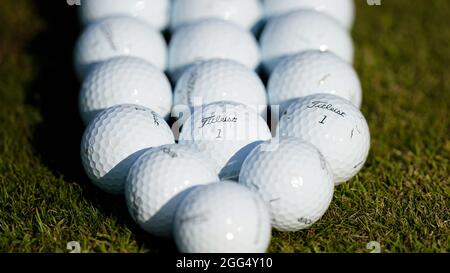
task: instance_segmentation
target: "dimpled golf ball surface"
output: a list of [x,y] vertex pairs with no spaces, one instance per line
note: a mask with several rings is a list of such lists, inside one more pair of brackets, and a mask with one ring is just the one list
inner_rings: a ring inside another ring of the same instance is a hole
[[92,24],[85,29],[79,38],[75,47],[74,58],[75,69],[80,80],[83,79],[92,67],[99,63],[115,57],[128,56],[141,58],[151,63],[163,71],[166,67],[167,63],[167,45],[162,35],[156,30],[152,28],[140,20],[129,17],[110,17]]
[[350,102],[342,98],[328,94],[317,94],[298,99],[290,105],[285,115],[283,115],[280,121],[278,133],[281,136],[293,136],[301,138],[314,144],[323,154],[330,164],[334,177],[335,184],[340,184],[354,177],[362,168],[367,158],[370,147],[370,133],[366,120],[360,111]]
[[141,59],[129,57],[118,57],[97,65],[88,75],[83,83],[79,97],[79,107],[82,120],[87,124],[100,112],[106,108],[120,104],[135,104],[144,106],[150,108],[163,117],[167,117],[170,112],[172,104],[172,91],[170,83],[165,74],[153,65]]
[[357,74],[351,65],[341,59],[331,52],[311,51],[306,51],[295,55],[280,62],[271,75],[268,84],[268,94],[270,105],[280,105],[280,113],[284,112],[287,108],[290,102],[294,99],[317,93],[330,93],[344,98],[351,101],[358,109],[361,105],[362,95],[361,84]]
[[136,105],[119,105],[107,109],[100,113],[88,126],[83,136],[81,146],[81,155],[82,163],[86,173],[93,183],[108,193],[117,194],[123,193],[126,176],[132,164],[138,157],[142,153],[144,149],[174,143],[174,137],[172,131],[163,118],[148,108]]
[[268,203],[273,227],[281,231],[295,231],[307,228],[320,219],[329,207],[333,195],[334,185],[328,164],[325,159],[313,145],[296,138],[284,138],[279,141],[275,139],[260,145],[252,151],[243,164],[239,179],[239,182],[261,195],[264,201]]
[[300,9],[312,9],[317,11],[322,12],[336,19],[344,26],[348,29],[352,27],[355,15],[355,8],[353,0],[281,0],[263,0],[264,9],[265,9],[266,16],[271,17],[281,15]]
[[265,69],[270,74],[278,63],[283,58],[302,51],[311,50],[331,51],[349,63],[353,62],[353,44],[350,34],[337,22],[333,18],[318,12],[310,10],[299,10],[288,14],[270,19],[263,31],[260,41],[263,60]]
[[243,28],[233,23],[227,21],[216,19],[206,19],[204,20],[181,27],[174,33],[169,46],[169,71],[174,80],[177,80],[187,68],[197,62],[216,58],[233,60],[243,64],[252,69],[254,69],[259,65],[260,59],[259,47],[256,40],[250,32]]
[[209,168],[210,165],[205,163],[205,159],[201,157],[192,149],[179,145],[166,145],[161,147],[151,148],[138,158],[131,168],[127,178],[125,189],[125,195],[129,211],[135,221],[146,231],[157,236],[168,237],[172,236],[172,231],[173,219],[177,207],[182,199],[192,186],[205,184],[220,181],[214,168]]
[[270,242],[271,235],[270,216],[266,205],[259,196],[243,186],[229,181],[223,181],[219,183],[211,184],[194,189],[182,202],[175,216],[174,233],[175,241],[179,251],[186,253],[261,253],[266,251]]
[[272,136],[266,122],[256,111],[242,104],[230,102],[220,102],[209,104],[195,109],[190,117],[184,122],[179,141],[181,144],[190,145],[196,148],[201,154],[215,162],[218,168],[217,171],[222,179],[236,179],[238,175],[243,161],[252,148],[260,141],[269,140]]
[[80,21],[86,26],[97,20],[113,16],[127,16],[134,17],[143,21],[155,28],[160,30],[166,27],[168,23],[170,15],[169,9],[170,7],[170,0],[90,0],[83,0],[79,10]]
[[213,1],[209,0],[195,0],[191,1],[179,0],[175,0],[172,7],[171,28],[175,29],[181,25],[191,23],[203,19],[214,18],[228,20],[237,24],[245,28],[250,29],[256,25],[263,15],[262,5],[259,0],[217,0]]
[[254,71],[241,64],[234,61],[221,59],[206,61],[192,67],[186,71],[178,81],[174,93],[174,105],[179,105],[198,106],[215,102],[224,101],[232,101],[244,104],[251,107],[260,113],[264,113],[267,107],[267,98],[265,88],[261,80]]

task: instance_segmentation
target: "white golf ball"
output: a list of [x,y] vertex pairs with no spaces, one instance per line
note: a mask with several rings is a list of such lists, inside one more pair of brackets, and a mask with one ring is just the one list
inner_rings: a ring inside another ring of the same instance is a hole
[[115,57],[128,56],[141,58],[153,64],[160,69],[165,70],[167,63],[167,46],[162,34],[141,21],[137,19],[129,17],[111,17],[99,21],[91,25],[85,29],[79,38],[75,47],[74,56],[74,65],[79,79],[83,80],[93,66],[97,64]]
[[194,110],[191,116],[184,122],[179,141],[182,144],[191,145],[206,157],[209,158],[217,164],[217,171],[222,179],[237,179],[242,163],[250,151],[261,141],[267,140],[271,138],[271,133],[265,120],[254,110],[242,104],[230,102],[218,102],[199,107]]
[[259,23],[263,16],[263,9],[259,0],[217,0],[213,1],[209,0],[193,0],[189,1],[183,0],[173,0],[171,23],[171,28],[175,29],[182,25],[198,21],[204,19],[214,18],[226,20],[233,22],[249,30]]
[[185,253],[262,253],[266,251],[270,243],[271,235],[270,216],[266,205],[259,196],[243,186],[229,181],[201,186],[192,190],[182,202],[175,215],[174,226],[174,238],[179,251]]
[[350,34],[338,23],[333,18],[318,12],[310,10],[299,10],[270,20],[265,27],[261,36],[260,41],[263,60],[266,71],[270,74],[276,66],[283,58],[302,51],[310,50],[331,51],[349,63],[353,62],[353,56],[354,52],[352,40]]
[[259,77],[254,71],[239,63],[231,60],[218,59],[205,61],[193,66],[184,73],[178,81],[174,93],[174,110],[176,111],[176,105],[193,107],[221,101],[231,101],[244,104],[254,109],[261,114],[265,114],[267,107],[267,97],[264,85]]
[[360,107],[362,99],[362,89],[360,81],[356,72],[352,66],[338,57],[334,54],[330,52],[312,51],[306,51],[287,58],[280,62],[270,76],[268,84],[268,94],[270,105],[280,105],[280,112],[283,113],[287,108],[291,102],[297,98],[318,93],[330,93],[344,98],[351,101],[355,106]]
[[346,29],[351,29],[354,21],[355,13],[355,8],[353,0],[280,0],[263,0],[264,9],[267,17],[271,17],[281,15],[300,9],[310,9],[322,12],[334,18],[342,24]]
[[293,136],[301,138],[314,144],[323,154],[330,164],[334,177],[335,184],[337,185],[349,180],[359,172],[367,159],[370,147],[370,135],[369,128],[365,119],[357,107],[347,100],[330,94],[316,94],[298,99],[293,102],[282,117],[279,124],[278,133],[281,137],[286,136]]
[[125,187],[125,195],[129,211],[135,221],[141,228],[150,233],[157,236],[168,237],[172,236],[173,219],[177,208],[180,202],[189,191],[192,186],[207,184],[219,181],[216,171],[207,163],[207,159],[201,157],[192,149],[179,145],[172,144],[149,149],[140,156],[132,166],[128,175]]
[[79,107],[81,116],[86,125],[100,112],[106,108],[121,104],[135,104],[144,106],[153,110],[161,116],[166,118],[170,114],[172,103],[172,89],[169,81],[163,72],[151,64],[141,59],[130,57],[118,57],[104,62],[94,67],[83,82],[79,96]]
[[153,111],[145,107],[136,105],[126,104],[128,105],[120,105],[109,108],[98,114],[94,120],[87,127],[82,139],[81,148],[81,160],[86,173],[93,183],[106,192],[114,194],[122,194],[124,189],[125,180],[130,167],[143,151],[148,148],[174,143],[174,137],[172,131],[163,118]]
[[80,21],[86,26],[95,21],[113,16],[125,16],[134,17],[145,22],[156,29],[161,30],[165,28],[169,22],[170,10],[170,0],[90,0],[82,0],[79,10]]
[[236,61],[243,64],[254,70],[260,64],[260,55],[258,43],[252,34],[245,29],[233,23],[227,21],[216,19],[207,19],[181,27],[176,31],[171,40],[169,47],[169,71],[175,82],[187,68],[197,62],[212,59],[228,59]]
[[319,220],[327,210],[333,197],[334,185],[331,172],[325,159],[322,155],[313,145],[296,138],[282,138],[261,144],[251,152],[243,164],[239,178],[239,182],[260,194],[269,205],[272,221],[272,226],[276,229],[282,231],[296,231],[307,228]]

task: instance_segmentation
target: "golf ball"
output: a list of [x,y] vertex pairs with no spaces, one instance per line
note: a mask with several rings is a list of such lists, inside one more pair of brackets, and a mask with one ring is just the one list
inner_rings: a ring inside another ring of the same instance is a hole
[[193,107],[220,101],[231,101],[241,103],[251,107],[261,114],[265,114],[267,107],[267,97],[264,85],[259,77],[254,71],[239,63],[231,60],[218,59],[205,61],[193,66],[185,72],[177,82],[174,94],[174,105],[186,105]]
[[255,69],[259,65],[260,59],[260,53],[258,43],[252,34],[245,29],[233,23],[227,21],[216,19],[207,19],[181,27],[176,31],[171,40],[169,47],[169,71],[175,82],[187,68],[197,62],[212,59],[228,59],[236,61],[245,65],[251,69]]
[[145,107],[136,105],[127,104],[112,107],[105,110],[96,116],[86,129],[82,139],[81,148],[81,160],[86,173],[93,183],[106,192],[114,194],[122,194],[124,189],[125,180],[130,167],[143,151],[148,148],[174,143],[174,137],[172,131],[163,118],[153,111]]
[[337,185],[349,180],[359,172],[367,159],[370,147],[370,135],[369,128],[365,119],[357,107],[347,100],[330,94],[316,94],[298,99],[291,104],[281,119],[279,124],[278,133],[281,137],[286,136],[293,136],[301,138],[314,144],[323,154],[330,164],[333,173],[335,185]]
[[318,12],[310,10],[299,10],[270,20],[265,27],[261,36],[260,41],[263,60],[266,71],[270,74],[276,66],[283,58],[302,51],[310,50],[331,51],[349,63],[353,62],[353,44],[350,34],[338,23],[333,18]]
[[180,145],[172,144],[149,149],[140,156],[132,166],[128,175],[125,187],[125,195],[129,211],[135,221],[141,228],[150,233],[157,236],[168,237],[172,236],[173,219],[175,214],[176,209],[181,201],[192,186],[205,184],[219,181],[216,171],[208,164],[207,159],[202,158],[192,149]]
[[342,24],[346,29],[351,29],[354,21],[355,13],[355,8],[353,0],[281,0],[263,0],[264,9],[267,17],[271,17],[281,15],[300,9],[310,9],[322,12],[334,18]]
[[191,116],[184,122],[179,141],[182,144],[191,145],[206,157],[215,162],[218,168],[217,171],[220,175],[221,179],[237,179],[242,163],[247,155],[255,146],[258,142],[270,139],[272,136],[267,124],[263,118],[254,110],[242,104],[231,102],[218,102],[195,108]]
[[150,108],[163,117],[167,117],[170,113],[172,104],[172,91],[170,83],[165,74],[153,65],[141,59],[130,57],[118,57],[104,62],[94,67],[83,82],[79,96],[79,107],[81,116],[86,125],[100,112],[106,108],[120,104],[138,104]]
[[191,1],[179,0],[175,0],[172,7],[171,28],[175,29],[179,26],[205,19],[214,18],[226,20],[230,21],[250,30],[263,18],[263,11],[262,6],[259,0],[217,0],[213,1],[209,0],[195,0]]
[[331,172],[325,159],[322,155],[313,145],[296,138],[282,138],[261,144],[251,152],[243,164],[239,178],[239,182],[260,194],[269,206],[273,228],[282,231],[296,231],[307,228],[319,220],[327,210],[333,197],[334,185]]
[[78,76],[82,81],[95,64],[117,57],[124,56],[128,56],[141,58],[153,64],[163,71],[166,67],[167,61],[167,47],[163,35],[140,20],[129,17],[111,17],[97,22],[87,27],[80,36],[75,47],[74,54],[74,65]]
[[266,251],[270,243],[271,233],[270,216],[266,205],[259,196],[243,186],[229,181],[201,186],[191,191],[181,203],[175,215],[174,226],[174,238],[179,251],[185,253],[262,253]]
[[279,63],[271,75],[268,84],[268,94],[270,105],[280,105],[280,112],[283,113],[288,107],[290,102],[297,98],[318,93],[330,93],[344,98],[351,101],[355,106],[360,107],[362,98],[362,88],[357,73],[351,65],[341,59],[331,52],[311,51],[306,51],[285,59]]
[[120,0],[82,0],[79,10],[80,21],[86,26],[97,20],[113,16],[125,16],[134,17],[147,23],[151,26],[159,30],[163,29],[168,25],[170,14],[170,0],[126,0],[128,1]]

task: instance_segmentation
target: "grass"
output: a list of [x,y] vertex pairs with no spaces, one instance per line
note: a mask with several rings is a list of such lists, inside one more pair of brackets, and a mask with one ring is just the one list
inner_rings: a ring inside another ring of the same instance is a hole
[[[309,230],[295,233],[273,232],[273,239],[269,250],[273,252],[370,252],[365,248],[369,241],[378,241],[383,252],[450,252],[450,180],[449,176],[450,158],[450,68],[450,29],[448,25],[450,4],[447,0],[415,1],[413,5],[409,0],[382,1],[382,6],[375,7],[358,0],[356,24],[353,33],[356,51],[355,65],[364,87],[363,111],[369,123],[372,135],[372,147],[370,157],[363,171],[352,181],[337,188],[332,205],[322,220]],[[84,174],[79,161],[79,144],[83,129],[77,110],[77,94],[79,85],[73,75],[71,60],[72,48],[79,31],[74,8],[67,6],[64,2],[39,4],[31,0],[5,0],[0,9],[0,252],[67,252],[66,245],[68,241],[78,241],[85,252],[175,252],[174,244],[147,235],[135,225],[128,215],[123,198],[108,196],[92,186]]]

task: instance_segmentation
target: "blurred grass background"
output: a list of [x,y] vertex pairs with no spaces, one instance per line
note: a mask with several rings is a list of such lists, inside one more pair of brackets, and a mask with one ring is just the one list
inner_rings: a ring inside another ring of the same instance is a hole
[[[363,111],[369,123],[372,135],[372,147],[370,157],[363,171],[352,181],[337,188],[332,205],[322,220],[309,230],[293,233],[274,232],[270,252],[369,252],[366,246],[369,241],[379,241],[383,252],[450,252],[450,177],[450,122],[449,118],[450,96],[450,31],[448,20],[450,13],[450,2],[446,0],[382,0],[382,6],[369,6],[365,1],[357,0],[357,18],[353,33],[356,51],[355,65],[364,87]],[[173,243],[149,236],[140,230],[128,215],[124,200],[104,194],[91,185],[82,169],[79,158],[79,145],[83,129],[77,110],[77,95],[79,86],[72,69],[72,49],[79,32],[75,9],[60,1],[3,0],[0,9],[0,252],[67,252],[66,245],[68,241],[78,241],[85,252],[175,252]]]

